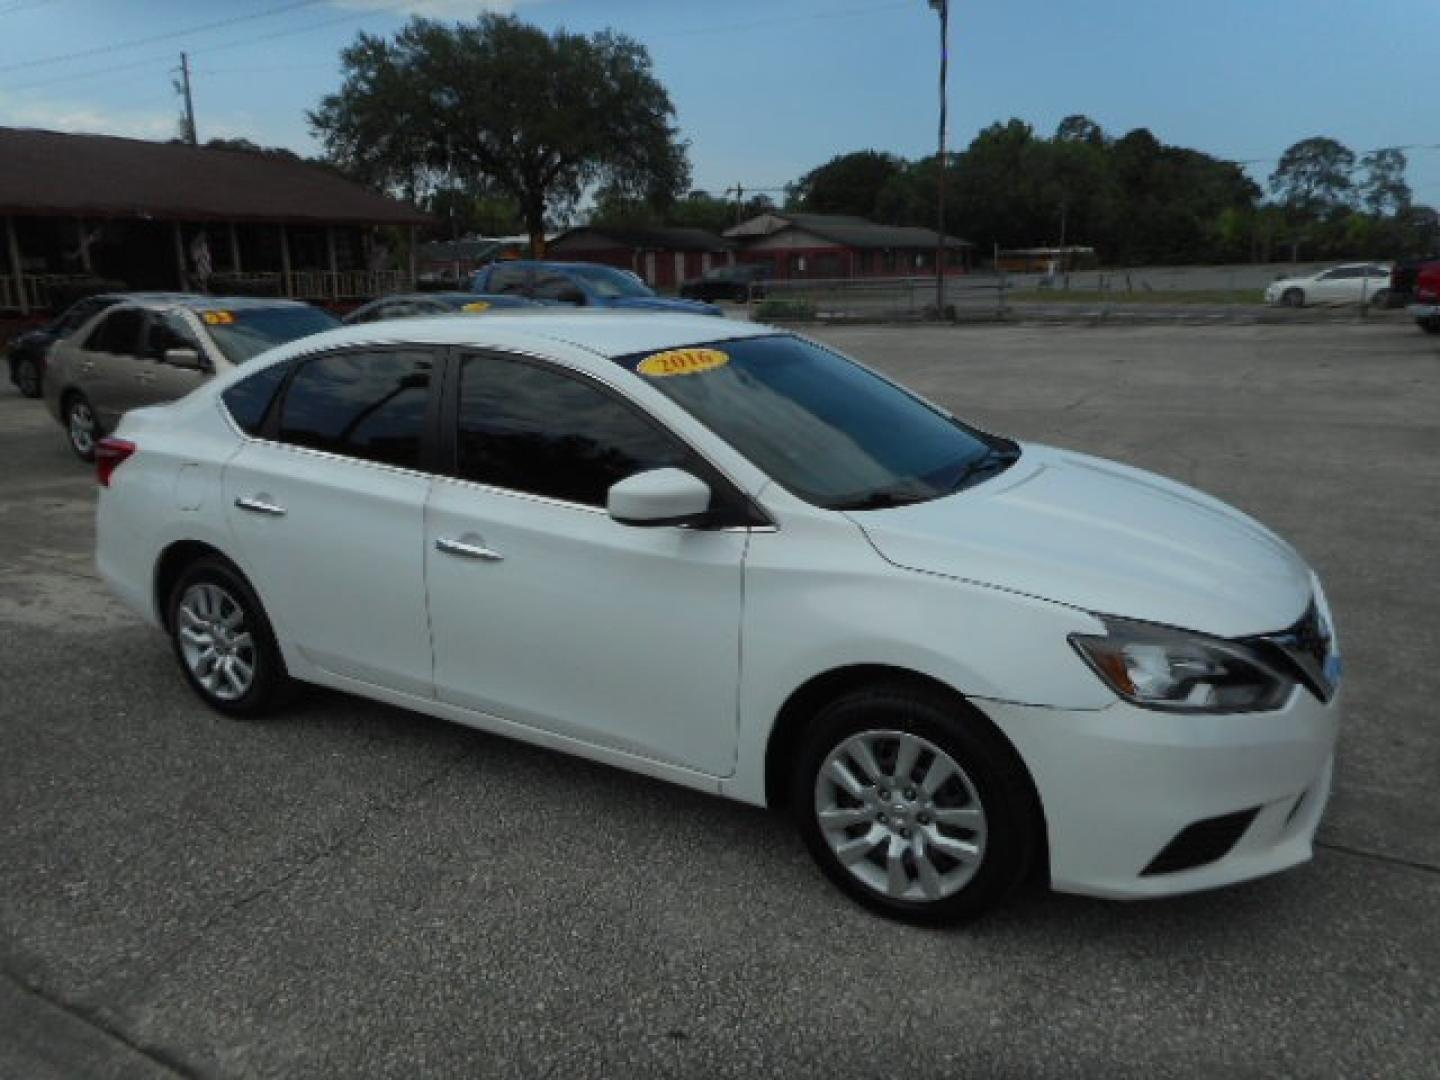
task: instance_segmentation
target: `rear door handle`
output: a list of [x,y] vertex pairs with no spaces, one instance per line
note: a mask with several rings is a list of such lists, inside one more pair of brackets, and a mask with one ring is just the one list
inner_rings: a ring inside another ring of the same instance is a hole
[[435,540],[435,547],[441,552],[459,557],[494,562],[503,561],[503,555],[485,546],[481,543],[473,543],[462,540],[442,537]]
[[284,516],[287,512],[285,508],[276,504],[269,502],[265,498],[256,496],[238,497],[234,504],[237,508],[255,513],[273,516]]

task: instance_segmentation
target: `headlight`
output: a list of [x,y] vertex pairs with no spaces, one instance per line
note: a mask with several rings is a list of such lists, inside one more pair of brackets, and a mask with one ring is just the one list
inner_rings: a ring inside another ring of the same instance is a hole
[[1235,712],[1274,709],[1286,702],[1295,681],[1271,668],[1254,650],[1235,642],[1150,624],[1102,616],[1107,635],[1071,634],[1069,641],[1106,684],[1124,699],[1142,707],[1184,712]]

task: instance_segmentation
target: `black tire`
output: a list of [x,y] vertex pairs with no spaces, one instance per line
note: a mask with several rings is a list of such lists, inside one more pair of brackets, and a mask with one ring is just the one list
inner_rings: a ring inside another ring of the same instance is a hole
[[42,377],[39,367],[33,358],[27,357],[22,357],[15,362],[13,373],[13,380],[22,396],[33,399],[41,397],[42,393]]
[[[826,876],[851,898],[879,914],[918,925],[943,926],[971,920],[1005,900],[1027,877],[1044,848],[1043,821],[1030,779],[1016,752],[985,717],[972,707],[942,694],[903,684],[883,684],[850,691],[822,708],[810,725],[797,756],[789,789],[791,810],[806,845]],[[826,839],[817,818],[816,797],[818,775],[832,752],[850,737],[866,731],[899,732],[919,737],[944,751],[964,772],[984,813],[985,841],[978,868],[960,890],[936,900],[894,898],[863,882],[841,862]]]
[[[262,604],[247,581],[229,562],[217,557],[204,557],[193,562],[180,573],[166,602],[166,622],[175,655],[185,680],[202,701],[219,712],[238,717],[259,717],[273,711],[291,697],[294,688]],[[227,697],[206,686],[197,675],[187,657],[181,606],[191,589],[199,586],[210,586],[219,590],[240,609],[242,617],[236,628],[249,634],[253,647],[241,655],[249,661],[253,673],[246,690],[237,696]]]
[[1302,308],[1305,304],[1305,293],[1300,289],[1296,288],[1286,289],[1281,298],[1281,301],[1285,306],[1293,308]]
[[1384,309],[1390,307],[1390,290],[1381,288],[1374,293],[1370,298],[1368,302],[1370,306],[1379,309]]
[[1417,325],[1425,332],[1429,334],[1440,334],[1440,319],[1428,318],[1426,319],[1417,320]]
[[65,427],[67,440],[72,450],[83,462],[94,462],[95,446],[105,434],[92,406],[84,395],[76,390],[65,396],[62,412],[62,421]]

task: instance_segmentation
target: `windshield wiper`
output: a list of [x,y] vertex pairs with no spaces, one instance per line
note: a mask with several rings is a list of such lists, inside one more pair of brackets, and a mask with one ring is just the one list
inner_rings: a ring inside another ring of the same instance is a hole
[[1012,464],[1020,458],[1020,451],[1016,449],[993,449],[963,468],[955,479],[951,487],[952,492],[960,490],[969,481],[987,472],[1000,471]]
[[934,496],[905,495],[890,491],[879,490],[859,498],[829,505],[829,509],[841,511],[883,509],[904,506],[923,501]]

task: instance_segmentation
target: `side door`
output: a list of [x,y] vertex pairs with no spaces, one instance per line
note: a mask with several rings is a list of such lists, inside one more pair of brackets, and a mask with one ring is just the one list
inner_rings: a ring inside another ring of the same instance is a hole
[[[177,400],[199,386],[213,374],[213,362],[195,329],[179,310],[150,312],[147,319],[143,352],[135,371],[135,383],[128,409]],[[195,353],[199,367],[180,366],[166,360],[166,352],[172,349],[190,350]]]
[[621,396],[584,376],[536,359],[486,353],[457,355],[443,432],[454,438],[452,475],[436,477],[427,509],[425,552],[438,698],[563,736],[720,776],[733,771],[736,739],[743,559],[749,531],[624,527],[604,510],[607,490],[616,481],[648,469],[675,464],[706,478],[722,501],[730,496],[688,447]]
[[126,409],[133,390],[146,314],[142,308],[119,307],[104,315],[76,352],[71,374],[75,384],[88,399],[102,428],[112,430]]
[[355,347],[299,358],[256,431],[224,468],[223,490],[227,519],[239,551],[282,640],[299,651],[309,663],[333,675],[418,696],[431,695],[431,647],[425,603],[423,515],[431,481],[427,466],[433,453],[435,356],[428,347]]

